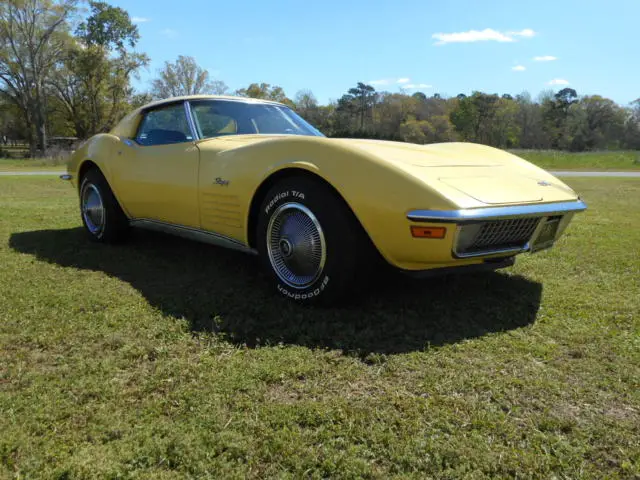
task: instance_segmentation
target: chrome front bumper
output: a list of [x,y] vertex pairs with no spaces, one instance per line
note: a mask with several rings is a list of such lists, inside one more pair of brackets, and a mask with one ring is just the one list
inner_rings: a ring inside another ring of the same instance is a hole
[[[467,258],[500,255],[512,255],[525,252],[536,252],[551,247],[567,227],[575,213],[584,211],[587,207],[585,203],[579,200],[568,202],[560,202],[534,205],[495,207],[444,211],[440,210],[415,210],[408,212],[407,218],[414,222],[441,223],[456,224],[456,231],[453,239],[452,254],[453,258]],[[508,229],[518,225],[530,218],[538,222],[534,227],[532,223],[524,235],[519,236]],[[487,237],[486,231],[496,230]],[[500,231],[500,224],[504,224],[503,231]]]
[[420,222],[457,223],[455,224],[488,220],[494,220],[515,218],[522,217],[551,216],[569,213],[576,213],[584,211],[588,206],[581,200],[579,199],[575,201],[551,203],[535,205],[493,207],[472,209],[450,210],[413,210],[407,213],[407,218],[412,221]]

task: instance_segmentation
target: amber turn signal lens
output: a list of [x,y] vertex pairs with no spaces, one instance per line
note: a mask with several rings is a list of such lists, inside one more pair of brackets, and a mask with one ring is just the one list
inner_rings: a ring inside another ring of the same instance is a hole
[[418,238],[422,238],[441,239],[445,238],[446,232],[446,227],[431,227],[415,226],[411,226],[411,232],[413,237]]

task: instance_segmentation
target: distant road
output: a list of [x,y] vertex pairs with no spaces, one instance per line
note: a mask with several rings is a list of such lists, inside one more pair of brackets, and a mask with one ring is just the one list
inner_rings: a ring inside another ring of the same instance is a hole
[[60,170],[62,171],[16,171],[0,172],[0,176],[32,176],[45,175],[49,176],[54,175],[61,175],[67,172]]
[[[616,171],[549,171],[549,173],[559,177],[624,177],[631,178],[635,177],[640,178],[640,171],[637,172],[633,171],[624,171],[620,172]],[[63,171],[12,171],[8,172],[0,172],[0,176],[38,176],[43,175],[47,176],[56,175],[60,175],[67,172]]]
[[611,171],[548,171],[552,174],[559,177],[640,177],[640,172],[632,171],[625,171],[621,172]]

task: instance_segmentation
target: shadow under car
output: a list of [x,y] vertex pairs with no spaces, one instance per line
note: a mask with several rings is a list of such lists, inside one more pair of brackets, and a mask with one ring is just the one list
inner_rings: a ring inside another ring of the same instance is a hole
[[372,353],[389,354],[414,351],[525,326],[534,322],[540,303],[542,285],[520,276],[494,272],[453,275],[416,280],[399,275],[383,275],[362,294],[345,305],[329,308],[299,306],[278,295],[271,287],[257,257],[162,234],[135,229],[129,242],[121,245],[107,246],[89,241],[82,227],[58,230],[40,230],[12,234],[8,243],[13,250],[33,255],[40,260],[62,266],[103,272],[130,284],[142,294],[150,304],[166,314],[187,319],[193,330],[207,330],[223,333],[230,341],[252,347],[280,343],[301,345],[316,348],[338,349],[362,356]]

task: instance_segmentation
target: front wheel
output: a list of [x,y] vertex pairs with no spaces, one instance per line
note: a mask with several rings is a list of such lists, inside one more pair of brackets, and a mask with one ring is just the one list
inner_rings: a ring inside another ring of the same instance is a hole
[[91,240],[104,243],[116,243],[125,239],[128,233],[129,227],[128,220],[117,201],[103,174],[96,168],[90,168],[81,179],[80,190],[80,206],[82,222]]
[[299,303],[334,302],[355,292],[361,284],[363,274],[368,265],[369,240],[351,211],[341,198],[329,187],[318,180],[302,176],[284,179],[272,187],[262,202],[257,227],[258,251],[280,294]]

